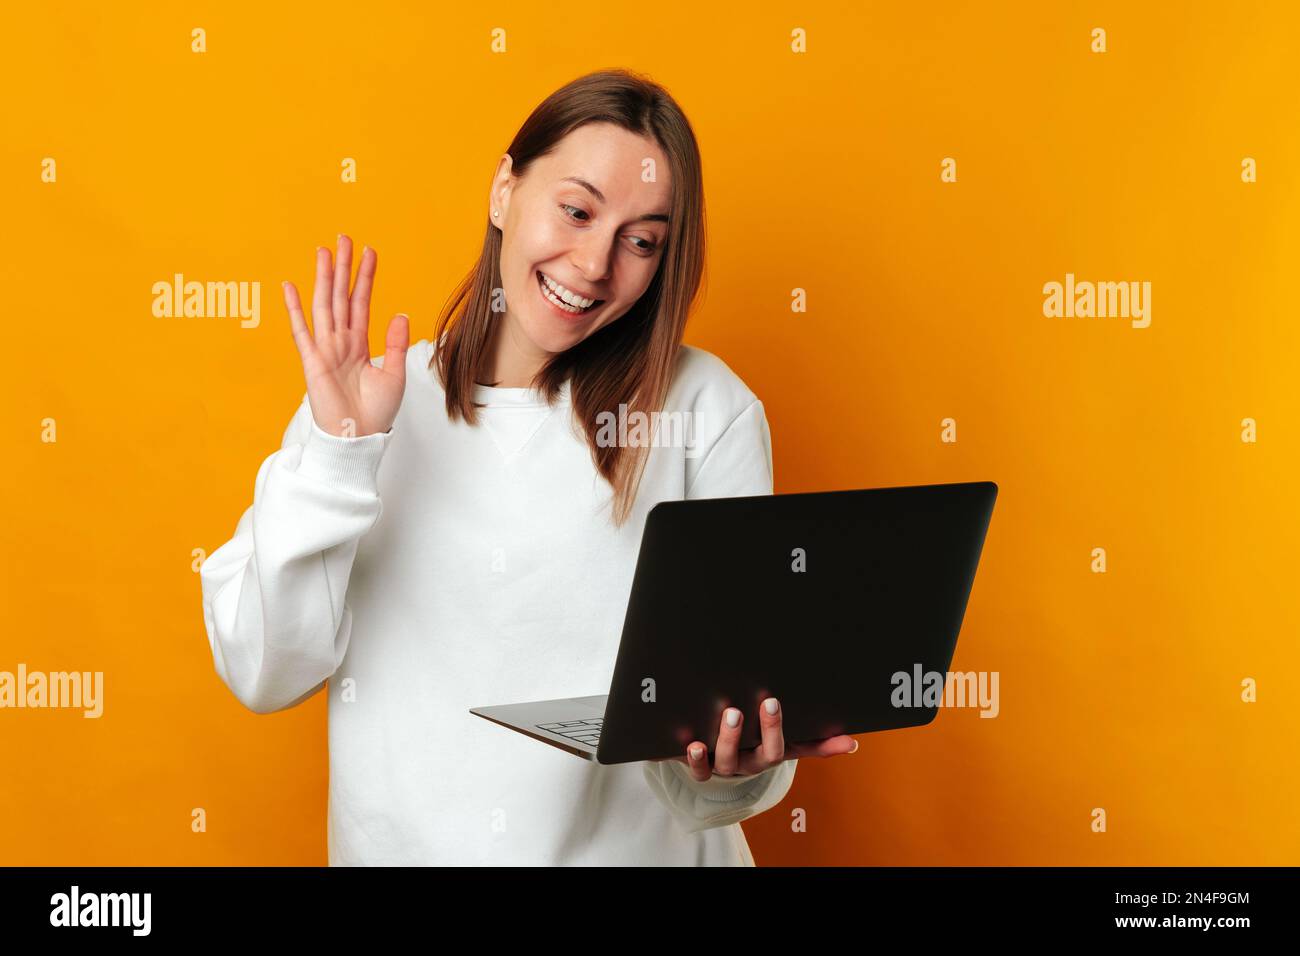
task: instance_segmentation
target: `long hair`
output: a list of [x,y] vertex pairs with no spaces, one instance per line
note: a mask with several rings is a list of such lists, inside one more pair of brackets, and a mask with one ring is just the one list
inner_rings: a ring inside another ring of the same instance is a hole
[[[535,159],[548,153],[570,132],[589,123],[607,122],[656,141],[669,160],[672,194],[666,240],[657,272],[641,298],[624,314],[548,362],[535,377],[532,384],[552,403],[567,379],[576,424],[584,432],[598,473],[610,483],[613,494],[612,520],[620,526],[630,515],[649,451],[649,441],[628,447],[596,441],[604,411],[616,417],[621,403],[630,417],[639,410],[651,421],[664,404],[691,304],[700,286],[704,268],[704,205],[701,160],[692,127],[672,97],[659,85],[627,70],[602,70],[575,79],[546,98],[526,119],[508,148],[514,175],[523,176]],[[491,309],[494,291],[502,287],[500,272],[501,232],[488,221],[480,257],[440,312],[431,367],[444,385],[448,417],[477,423],[474,386],[487,375],[494,314]]]

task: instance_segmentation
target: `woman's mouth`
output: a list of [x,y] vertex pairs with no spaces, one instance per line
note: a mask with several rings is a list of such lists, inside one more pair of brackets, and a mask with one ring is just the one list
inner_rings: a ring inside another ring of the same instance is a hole
[[[566,301],[551,287],[550,283],[559,284],[545,276],[541,271],[536,271],[537,285],[542,296],[557,313],[569,318],[586,315],[604,303],[604,299],[597,299],[585,308],[573,305]],[[574,299],[579,297],[570,294]]]

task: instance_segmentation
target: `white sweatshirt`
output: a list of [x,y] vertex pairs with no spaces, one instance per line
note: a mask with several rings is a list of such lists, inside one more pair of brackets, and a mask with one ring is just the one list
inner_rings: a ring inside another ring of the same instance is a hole
[[608,693],[646,513],[657,501],[772,493],[770,437],[762,403],[720,359],[700,349],[683,346],[664,411],[690,412],[694,433],[650,452],[632,518],[619,530],[607,519],[612,495],[573,422],[567,385],[553,408],[531,389],[478,386],[480,424],[449,421],[427,338],[408,349],[406,393],[391,431],[357,438],[334,437],[315,425],[306,396],[286,429],[281,449],[267,457],[257,473],[253,498],[230,539],[207,558],[200,571],[205,624],[217,674],[246,707],[263,714],[294,706],[328,684],[329,756],[328,849],[330,865],[754,865],[739,821],[775,806],[792,785],[797,761],[790,759],[757,775],[696,781],[678,760],[601,766],[468,713],[469,707]]

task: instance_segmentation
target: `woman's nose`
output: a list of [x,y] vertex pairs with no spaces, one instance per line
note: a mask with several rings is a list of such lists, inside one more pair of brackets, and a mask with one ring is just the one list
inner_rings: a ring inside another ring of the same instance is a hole
[[572,261],[586,282],[593,285],[608,278],[613,252],[613,243],[609,238],[596,234],[591,234],[574,251]]

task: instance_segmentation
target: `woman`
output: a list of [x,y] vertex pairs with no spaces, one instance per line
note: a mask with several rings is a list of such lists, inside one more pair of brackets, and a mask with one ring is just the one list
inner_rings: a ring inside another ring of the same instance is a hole
[[[857,744],[847,735],[787,749],[778,702],[769,698],[752,718],[733,707],[724,712],[712,767],[701,740],[669,760],[604,766],[503,730],[467,711],[488,702],[591,695],[608,689],[646,512],[660,500],[772,493],[771,456],[763,405],[719,358],[680,344],[702,271],[704,230],[701,164],[690,123],[663,88],[625,71],[602,71],[571,82],[536,108],[501,159],[490,189],[487,231],[480,259],[440,317],[434,337],[409,346],[408,319],[400,314],[388,324],[383,360],[369,356],[367,327],[377,254],[364,248],[351,291],[352,243],[340,235],[336,260],[318,247],[310,332],[294,285],[285,282],[285,299],[308,388],[278,451],[265,460],[233,539],[210,555],[201,570],[206,625],[217,672],[244,705],[261,714],[295,706],[329,681],[329,859],[331,864],[653,864],[754,865],[738,821],[775,806],[790,788],[798,757],[852,753]],[[609,441],[608,421],[621,410],[625,418],[653,411],[689,413],[690,441]],[[743,719],[761,720],[763,746],[737,752]]]

